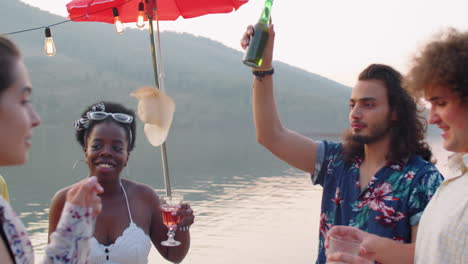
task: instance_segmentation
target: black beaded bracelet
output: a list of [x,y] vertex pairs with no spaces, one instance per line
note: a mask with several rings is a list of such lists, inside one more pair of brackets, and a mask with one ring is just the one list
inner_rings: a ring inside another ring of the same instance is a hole
[[274,72],[274,68],[272,68],[268,70],[257,70],[253,69],[251,73],[257,77],[263,78],[264,77],[267,75],[272,75]]

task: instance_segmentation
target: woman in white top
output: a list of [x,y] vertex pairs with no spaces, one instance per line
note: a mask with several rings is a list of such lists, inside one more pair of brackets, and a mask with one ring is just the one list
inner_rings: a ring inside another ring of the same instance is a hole
[[[181,209],[176,213],[183,217],[177,228],[175,239],[183,243],[179,246],[173,247],[163,247],[160,242],[167,239],[168,228],[163,224],[159,199],[152,187],[120,177],[121,172],[127,164],[131,152],[135,143],[135,125],[134,112],[119,104],[107,102],[100,102],[86,109],[75,123],[76,138],[83,148],[90,175],[96,175],[104,190],[100,196],[103,205],[102,212],[97,218],[94,236],[91,240],[91,250],[89,263],[108,263],[131,264],[147,263],[147,259],[152,243],[164,258],[175,263],[181,262],[187,254],[190,244],[190,236],[188,228],[194,221],[193,211],[188,204],[183,204]],[[51,203],[49,218],[49,235],[55,230],[65,199],[70,187],[68,187],[57,192]],[[98,117],[93,113],[99,112]]]
[[[10,166],[24,164],[28,159],[28,150],[31,145],[30,139],[34,128],[41,123],[29,100],[32,90],[27,70],[21,58],[19,50],[11,41],[0,35],[0,129],[1,133],[0,142],[0,166]],[[86,263],[89,250],[89,241],[93,232],[94,216],[100,212],[101,203],[97,193],[102,192],[102,188],[97,182],[95,177],[91,177],[72,186],[64,199],[64,212],[61,218],[56,220],[57,227],[55,232],[51,235],[51,243],[45,250],[45,256],[41,263]],[[0,196],[0,263],[5,264],[13,263],[34,264],[34,256],[33,249],[25,228],[20,219],[15,213],[9,203]]]

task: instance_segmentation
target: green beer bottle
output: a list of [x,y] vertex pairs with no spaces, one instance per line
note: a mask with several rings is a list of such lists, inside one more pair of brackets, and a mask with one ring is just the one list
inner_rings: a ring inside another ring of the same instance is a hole
[[263,55],[268,39],[269,35],[268,31],[270,20],[271,11],[272,5],[273,0],[265,0],[265,3],[262,14],[259,21],[254,27],[254,31],[253,35],[250,40],[250,42],[243,59],[243,63],[250,67],[257,68],[261,66],[263,59]]

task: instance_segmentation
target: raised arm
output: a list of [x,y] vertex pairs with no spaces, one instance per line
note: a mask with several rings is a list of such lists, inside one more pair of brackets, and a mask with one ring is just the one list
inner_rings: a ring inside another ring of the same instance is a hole
[[95,216],[101,212],[101,201],[97,194],[104,192],[102,188],[97,181],[96,177],[89,177],[74,185],[67,190],[60,191],[53,199],[51,207],[51,211],[49,227],[49,244],[45,250],[45,255],[41,263],[48,264],[52,263],[56,264],[63,263],[68,263],[77,264],[86,263],[90,251],[89,240],[93,234],[94,230]]
[[56,230],[64,205],[66,201],[66,195],[68,188],[59,191],[55,194],[51,201],[51,204],[49,210],[49,218],[48,239],[48,243],[50,243],[50,237],[52,233]]
[[[272,75],[266,75],[263,77],[254,77],[253,84],[253,110],[257,141],[279,158],[294,167],[310,173],[314,173],[318,146],[318,143],[296,132],[283,127],[279,117],[274,94]],[[272,23],[269,28],[269,39],[263,57],[263,65],[257,70],[267,70],[272,68],[272,61],[275,33]],[[241,41],[241,46],[245,49],[248,45],[250,37],[253,33],[253,27],[249,25]]]

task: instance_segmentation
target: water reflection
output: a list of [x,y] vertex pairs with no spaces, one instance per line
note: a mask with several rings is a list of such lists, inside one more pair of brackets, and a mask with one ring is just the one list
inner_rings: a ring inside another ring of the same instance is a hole
[[[311,263],[316,259],[320,208],[321,188],[312,185],[308,174],[289,169],[276,176],[263,176],[274,174],[267,170],[255,168],[257,175],[250,173],[238,175],[228,173],[217,175],[192,176],[194,180],[176,184],[181,187],[173,191],[182,195],[190,202],[196,213],[196,222],[192,227],[192,242],[190,251],[183,263],[203,264],[210,263],[236,264],[241,263],[267,263],[271,264],[294,263]],[[18,212],[27,227],[31,239],[39,259],[43,254],[43,250],[47,242],[48,216],[49,193],[42,195],[40,201],[35,203],[24,203]],[[437,168],[447,174],[446,158],[449,153],[443,150],[440,140],[432,140],[432,148],[438,161]],[[160,257],[154,247],[150,253],[149,263],[169,263]],[[151,179],[140,179],[135,176],[134,180],[151,183]],[[22,197],[12,203],[21,205]],[[163,193],[163,189],[156,189],[158,193]]]
[[48,204],[30,203],[26,205],[30,210],[19,214],[19,216],[25,224],[27,228],[28,234],[32,243],[34,247],[36,256],[36,260],[42,259],[44,249],[47,244],[48,220],[48,215],[49,211]]
[[[308,175],[291,170],[283,176],[261,177],[251,181],[247,178],[239,177],[233,182],[215,185],[223,189],[222,193],[210,194],[205,200],[191,201],[197,216],[196,223],[192,228],[192,247],[184,263],[310,263],[316,256],[316,243],[318,235],[318,218],[320,206],[321,189],[312,186]],[[150,263],[159,263],[163,262],[162,258],[153,250],[150,256]]]
[[[286,172],[284,176],[278,176],[254,178],[249,175],[233,177],[231,181],[224,183],[217,183],[210,181],[200,181],[196,183],[197,189],[178,189],[173,192],[183,194],[185,198],[195,195],[203,199],[189,200],[196,213],[196,223],[192,227],[192,245],[189,253],[183,263],[215,263],[220,262],[228,264],[233,263],[309,263],[316,257],[318,221],[320,206],[321,188],[312,186],[308,175],[291,170]],[[43,250],[47,240],[47,230],[48,226],[47,217],[48,209],[43,209],[46,205],[37,204],[31,207],[31,211],[20,215],[27,224],[29,233],[39,259],[43,254]],[[149,263],[167,263],[153,247],[150,254]],[[42,208],[34,211],[33,207]]]

